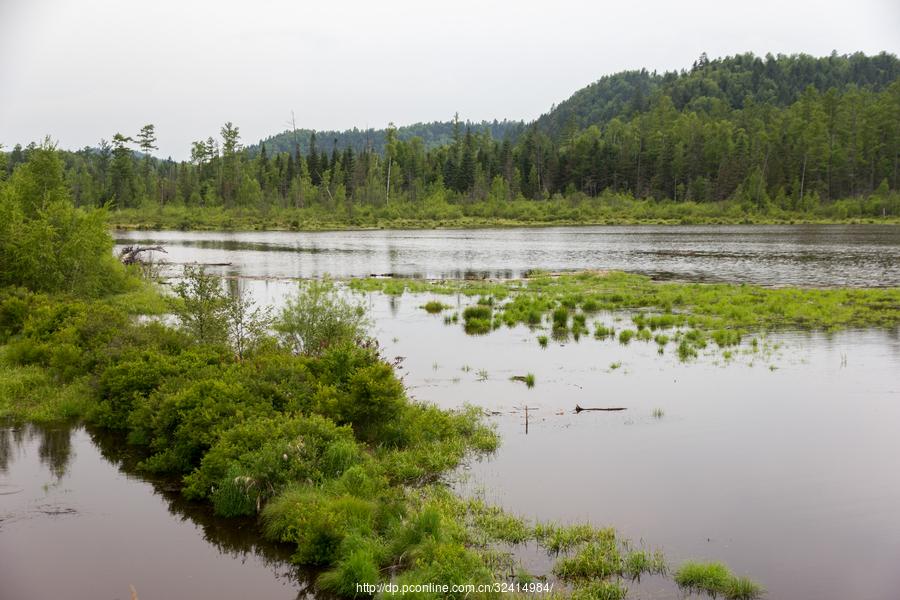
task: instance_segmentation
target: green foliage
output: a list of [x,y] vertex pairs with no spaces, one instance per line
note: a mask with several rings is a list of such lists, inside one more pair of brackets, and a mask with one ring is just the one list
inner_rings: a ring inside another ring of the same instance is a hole
[[627,595],[627,589],[618,582],[613,582],[601,581],[599,582],[592,582],[582,585],[576,587],[572,595],[572,600],[623,600]]
[[227,296],[224,291],[221,278],[205,272],[205,268],[185,265],[181,281],[174,288],[175,293],[180,302],[173,303],[174,312],[179,317],[181,326],[203,344],[224,344],[228,336]]
[[212,497],[215,501],[223,489],[232,493],[236,481],[240,484],[240,490],[254,508],[263,504],[291,482],[298,481],[321,483],[326,479],[340,477],[347,468],[362,460],[362,454],[355,443],[350,427],[339,427],[331,420],[318,415],[286,417],[280,415],[276,417],[257,417],[239,424],[224,432],[203,457],[199,467],[184,478],[184,494],[193,498]]
[[624,569],[624,564],[616,540],[613,536],[586,543],[574,556],[560,559],[554,567],[554,573],[563,580],[604,579],[620,574]]
[[490,332],[492,328],[491,318],[493,312],[490,306],[482,304],[475,305],[466,307],[463,311],[464,329],[467,334],[474,335],[482,335]]
[[[894,327],[900,323],[900,288],[832,289],[765,288],[747,285],[656,282],[644,276],[616,272],[608,273],[584,272],[561,274],[553,277],[535,272],[530,278],[491,285],[492,295],[504,294],[510,300],[494,308],[494,315],[510,326],[521,324],[528,326],[540,323],[546,314],[562,324],[564,310],[568,324],[568,310],[561,303],[577,304],[580,298],[590,298],[599,309],[614,312],[635,311],[631,317],[637,329],[622,329],[618,339],[625,344],[635,338],[645,341],[655,340],[661,353],[670,340],[677,342],[676,354],[681,361],[693,360],[711,339],[722,349],[741,344],[747,334],[783,330],[835,330],[850,327]],[[485,283],[464,281],[424,282],[420,280],[393,280],[392,285],[399,289],[420,293],[473,295],[484,291]],[[375,291],[383,288],[382,280],[366,279],[350,282],[354,288]],[[595,338],[605,339],[615,336],[614,327],[595,321]],[[550,341],[546,335],[539,335],[536,340],[544,348]],[[574,333],[583,313],[576,313],[572,319]],[[668,333],[651,334],[662,329]]]
[[569,310],[563,306],[556,309],[552,313],[552,320],[554,329],[563,330],[568,328]]
[[282,312],[275,321],[275,330],[279,333],[283,343],[295,353],[318,356],[331,347],[343,344],[360,342],[365,336],[369,323],[363,307],[345,299],[340,295],[331,281],[310,280],[301,283],[297,294],[288,300]]
[[436,314],[441,312],[445,310],[450,307],[436,300],[431,300],[421,307],[430,314]]
[[748,579],[734,576],[724,564],[716,562],[707,563],[688,561],[681,566],[675,573],[675,580],[678,585],[689,590],[701,591],[714,595],[720,594],[728,600],[749,600],[761,596],[763,592],[761,587]]
[[30,151],[28,161],[16,168],[10,181],[0,189],[0,286],[13,285],[25,287],[36,292],[61,292],[82,297],[97,297],[124,290],[127,282],[126,270],[112,255],[113,242],[107,230],[105,211],[101,209],[87,210],[75,208],[68,197],[68,191],[63,182],[63,165],[54,146],[46,142]]

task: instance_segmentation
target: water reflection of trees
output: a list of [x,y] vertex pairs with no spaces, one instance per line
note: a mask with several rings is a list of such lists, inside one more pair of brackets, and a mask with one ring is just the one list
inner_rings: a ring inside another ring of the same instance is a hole
[[45,465],[57,480],[62,479],[66,474],[73,456],[71,440],[72,427],[67,424],[44,425],[38,424],[23,424],[0,428],[0,472],[6,472],[13,459],[13,452],[21,450],[22,446],[37,440],[38,444],[38,454],[41,464]]
[[315,589],[314,584],[317,571],[298,568],[290,563],[291,550],[289,546],[267,542],[262,538],[256,519],[225,518],[216,516],[208,504],[188,501],[180,494],[179,478],[152,476],[137,470],[137,465],[143,457],[137,449],[125,443],[124,437],[113,432],[91,429],[88,433],[104,458],[130,477],[135,477],[152,484],[155,493],[165,499],[170,513],[181,520],[188,520],[201,527],[204,540],[224,555],[242,560],[252,556],[273,572],[277,580],[294,585],[298,588],[296,600],[330,597]]

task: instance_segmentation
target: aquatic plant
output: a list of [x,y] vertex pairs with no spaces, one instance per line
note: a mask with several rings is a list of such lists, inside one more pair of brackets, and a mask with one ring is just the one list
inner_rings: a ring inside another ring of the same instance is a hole
[[509,378],[514,381],[519,381],[525,383],[529,389],[534,387],[535,383],[535,377],[533,373],[528,373],[525,375],[515,375]]
[[492,309],[488,306],[477,305],[466,307],[463,311],[463,319],[467,322],[474,319],[481,320],[490,320],[492,313]]
[[627,345],[634,336],[636,331],[627,329],[620,332],[618,337],[619,343],[623,345]]
[[[512,299],[500,308],[507,322],[538,324],[537,313],[547,314],[561,308],[570,314],[580,302],[583,311],[598,310],[621,311],[631,309],[642,310],[631,317],[637,329],[663,330],[686,326],[709,333],[719,330],[753,333],[789,328],[830,330],[855,326],[893,327],[900,323],[900,289],[823,289],[767,288],[745,285],[656,282],[644,276],[613,272],[607,274],[589,273],[564,274],[552,277],[537,272],[526,280],[497,283],[462,281],[427,282],[418,280],[403,280],[403,286],[410,291],[437,293],[490,294],[497,297],[500,290]],[[356,279],[350,282],[352,288],[369,290],[384,289],[385,280]],[[735,333],[718,334],[724,344],[734,341]]]
[[492,324],[491,320],[492,314],[492,310],[489,306],[476,305],[467,307],[463,310],[464,328],[466,333],[472,335],[482,335],[490,332],[492,328]]
[[431,300],[422,306],[423,309],[430,314],[436,314],[441,312],[451,307],[437,300]]
[[617,581],[592,581],[579,585],[575,585],[571,598],[574,600],[625,600],[629,589]]
[[464,326],[464,331],[470,335],[481,335],[489,333],[492,328],[492,322],[488,319],[471,318],[465,321]]
[[728,600],[749,600],[760,597],[763,592],[762,587],[746,578],[734,576],[724,564],[716,562],[703,563],[703,562],[688,561],[677,570],[674,577],[677,584],[681,587],[689,590],[702,591],[714,596],[720,594]]
[[652,416],[657,419],[658,419],[662,418],[665,414],[664,410],[660,408],[654,408],[652,412]]
[[677,354],[680,361],[685,362],[693,358],[697,358],[697,353],[696,349],[692,346],[688,340],[682,340],[679,344],[677,348]]
[[711,332],[710,336],[719,347],[726,347],[740,344],[741,338],[741,331],[725,329],[718,329]]
[[550,553],[557,554],[568,551],[583,543],[593,540],[598,536],[604,536],[615,535],[609,530],[597,530],[589,524],[579,524],[567,526],[558,525],[553,523],[537,523],[534,527],[534,537],[538,544]]
[[598,323],[596,326],[594,336],[598,339],[604,339],[608,337],[612,337],[614,334],[614,328],[608,327],[601,323]]
[[537,338],[538,343],[541,348],[546,348],[548,345],[548,337],[545,335],[539,335]]
[[553,328],[559,330],[564,330],[568,328],[569,310],[564,307],[559,307],[553,311],[552,316]]
[[659,551],[651,552],[644,550],[632,550],[625,556],[623,569],[625,574],[633,580],[639,580],[642,575],[647,574],[665,574],[668,568],[663,556]]

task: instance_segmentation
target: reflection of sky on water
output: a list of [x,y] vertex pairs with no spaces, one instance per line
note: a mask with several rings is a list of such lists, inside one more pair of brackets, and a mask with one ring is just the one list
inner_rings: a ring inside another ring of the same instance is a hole
[[188,262],[212,264],[228,263],[243,275],[258,277],[367,276],[371,274],[435,278],[489,277],[514,278],[536,268],[553,271],[588,269],[619,269],[661,277],[705,281],[733,281],[772,285],[834,286],[838,285],[871,286],[900,285],[900,225],[808,225],[798,226],[644,226],[407,231],[397,230],[334,232],[117,232],[118,243],[162,244],[169,253],[160,257],[175,265]]

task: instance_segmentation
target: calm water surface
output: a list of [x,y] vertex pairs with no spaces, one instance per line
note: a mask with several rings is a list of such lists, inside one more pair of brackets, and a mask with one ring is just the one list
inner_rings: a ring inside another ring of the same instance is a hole
[[661,277],[713,281],[731,281],[770,285],[837,286],[900,286],[900,225],[804,226],[639,226],[506,229],[327,232],[218,232],[133,231],[115,233],[119,244],[162,244],[169,253],[162,258],[174,264],[190,262],[229,264],[223,271],[250,277],[312,277],[327,274],[340,278],[378,274],[434,278],[455,277],[517,277],[531,270],[618,269]]
[[308,598],[309,579],[288,564],[289,549],[262,543],[252,523],[215,518],[204,505],[185,502],[170,481],[143,479],[133,474],[127,456],[120,455],[121,441],[90,434],[82,428],[22,426],[0,428],[0,597],[4,600],[44,600],[57,597],[72,600],[130,599],[132,584],[142,599],[189,599],[244,600],[248,598],[283,600]]

